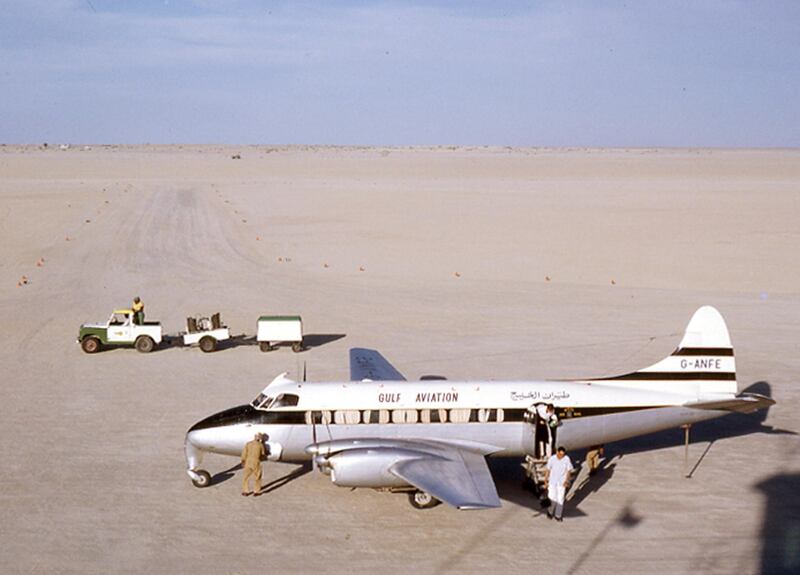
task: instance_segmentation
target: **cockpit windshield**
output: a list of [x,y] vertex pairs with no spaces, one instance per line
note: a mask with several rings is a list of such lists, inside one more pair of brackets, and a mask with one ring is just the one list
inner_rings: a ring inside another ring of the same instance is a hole
[[256,408],[265,409],[267,404],[272,401],[272,398],[261,392],[251,403],[252,406]]
[[280,394],[276,397],[270,396],[262,393],[250,403],[255,408],[264,410],[287,407],[297,406],[299,401],[299,396],[294,394]]

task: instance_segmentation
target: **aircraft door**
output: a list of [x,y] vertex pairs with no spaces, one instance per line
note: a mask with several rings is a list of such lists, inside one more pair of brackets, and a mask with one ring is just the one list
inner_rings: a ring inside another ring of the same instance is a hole
[[547,405],[543,403],[539,403],[530,406],[527,410],[524,419],[526,423],[524,443],[527,452],[536,460],[546,460],[554,452],[555,446],[555,436],[556,428],[548,425],[551,417],[547,410]]

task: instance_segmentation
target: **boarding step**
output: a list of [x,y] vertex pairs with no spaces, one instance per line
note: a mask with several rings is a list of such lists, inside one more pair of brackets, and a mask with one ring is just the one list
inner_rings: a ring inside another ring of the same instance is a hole
[[547,459],[539,459],[531,455],[527,455],[521,465],[525,472],[527,479],[531,481],[534,490],[538,492],[544,490],[545,486],[545,474],[547,462]]

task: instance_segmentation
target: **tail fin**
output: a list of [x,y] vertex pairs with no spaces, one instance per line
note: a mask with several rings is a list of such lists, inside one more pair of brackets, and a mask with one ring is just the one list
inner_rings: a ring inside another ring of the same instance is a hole
[[703,306],[697,310],[690,320],[679,346],[671,355],[649,367],[624,375],[594,380],[600,383],[610,383],[639,388],[643,387],[665,391],[685,392],[694,390],[698,395],[717,394],[737,394],[737,386],[734,354],[726,324],[718,310],[710,306]]

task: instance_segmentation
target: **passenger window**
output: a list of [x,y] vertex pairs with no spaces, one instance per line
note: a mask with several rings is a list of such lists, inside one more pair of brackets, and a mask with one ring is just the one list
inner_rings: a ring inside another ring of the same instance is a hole
[[431,422],[431,410],[425,409],[421,410],[420,411],[420,420],[422,423],[426,423],[426,424]]
[[379,414],[378,423],[384,424],[389,423],[390,419],[389,412],[388,410],[379,410]]
[[478,412],[478,421],[482,423],[486,423],[489,419],[491,410],[487,409],[479,409]]
[[411,409],[401,409],[397,410],[392,410],[392,423],[417,423],[418,417],[417,410]]
[[501,407],[496,410],[496,421],[499,422],[503,422],[504,420],[504,411]]
[[450,409],[450,422],[457,423],[465,423],[470,421],[471,409]]

